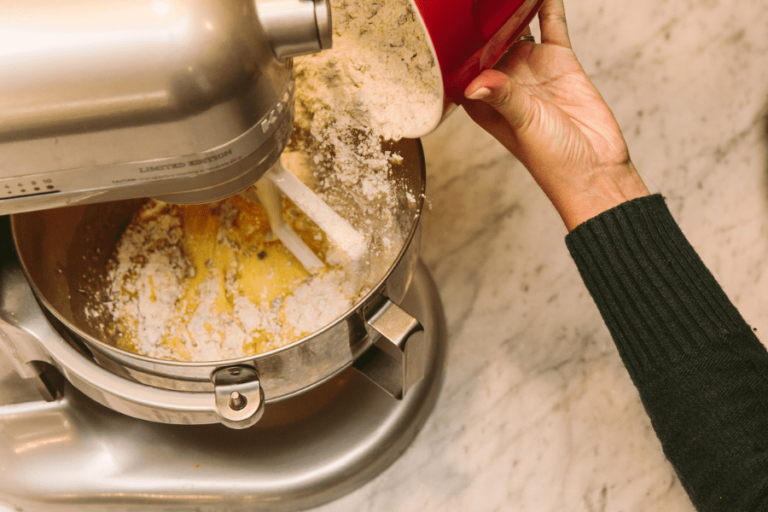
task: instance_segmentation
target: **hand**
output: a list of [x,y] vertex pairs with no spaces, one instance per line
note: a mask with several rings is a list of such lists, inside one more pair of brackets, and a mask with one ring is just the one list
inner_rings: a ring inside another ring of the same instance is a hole
[[545,0],[539,15],[542,38],[542,44],[526,41],[516,42],[495,69],[485,71],[466,88],[463,106],[472,119],[494,136],[523,163],[557,209],[569,231],[590,218],[623,202],[649,193],[631,161],[625,140],[611,111],[584,71],[571,47],[562,0]]

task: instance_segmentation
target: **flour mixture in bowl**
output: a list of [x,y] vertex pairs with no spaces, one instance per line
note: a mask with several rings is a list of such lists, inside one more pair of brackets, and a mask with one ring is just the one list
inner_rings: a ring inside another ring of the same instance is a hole
[[[116,321],[117,347],[151,357],[185,361],[213,361],[253,355],[283,346],[323,327],[349,309],[359,291],[346,286],[344,270],[330,268],[312,276],[272,234],[262,207],[236,196],[211,205],[179,206],[150,201],[136,213],[117,246],[114,262],[109,270],[108,311]],[[288,206],[285,216],[299,235],[323,260],[328,249],[324,234],[294,207]]]
[[[379,150],[388,163],[382,168],[361,169],[361,175],[388,185],[364,192],[362,183],[346,188],[346,195],[332,195],[337,208],[364,239],[368,252],[364,269],[356,268],[353,277],[324,232],[287,199],[283,200],[283,218],[311,250],[325,263],[325,267],[311,275],[273,234],[262,206],[238,195],[207,205],[173,205],[149,199],[134,212],[128,225],[120,233],[104,273],[98,273],[86,287],[95,293],[85,310],[86,322],[121,349],[157,359],[200,362],[237,359],[274,350],[292,343],[327,326],[355,306],[385,275],[402,250],[417,216],[420,188],[416,190],[412,168],[391,145]],[[313,176],[306,177],[311,158],[292,152],[283,158],[312,184]]]

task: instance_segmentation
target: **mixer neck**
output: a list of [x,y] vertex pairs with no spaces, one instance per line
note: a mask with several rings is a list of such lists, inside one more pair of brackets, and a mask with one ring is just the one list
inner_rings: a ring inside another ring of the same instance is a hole
[[256,0],[256,8],[261,25],[276,57],[280,60],[301,55],[317,53],[322,50],[332,48],[332,27],[330,6],[328,0]]

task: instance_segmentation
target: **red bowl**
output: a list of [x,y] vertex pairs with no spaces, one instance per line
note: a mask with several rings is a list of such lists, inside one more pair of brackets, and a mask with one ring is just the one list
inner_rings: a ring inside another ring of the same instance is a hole
[[540,8],[544,0],[411,0],[428,34],[434,55],[439,65],[443,82],[444,100],[442,119],[454,103],[460,103],[466,86],[484,70],[492,68],[501,58],[529,24]]

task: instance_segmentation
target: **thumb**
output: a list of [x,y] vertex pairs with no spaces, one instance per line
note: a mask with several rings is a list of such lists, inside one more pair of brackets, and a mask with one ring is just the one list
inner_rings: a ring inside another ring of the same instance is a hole
[[525,130],[534,117],[535,103],[530,95],[516,84],[505,74],[496,70],[485,70],[474,80],[470,84],[465,91],[465,96],[468,100],[481,101],[487,104],[503,116],[511,129],[515,134]]

